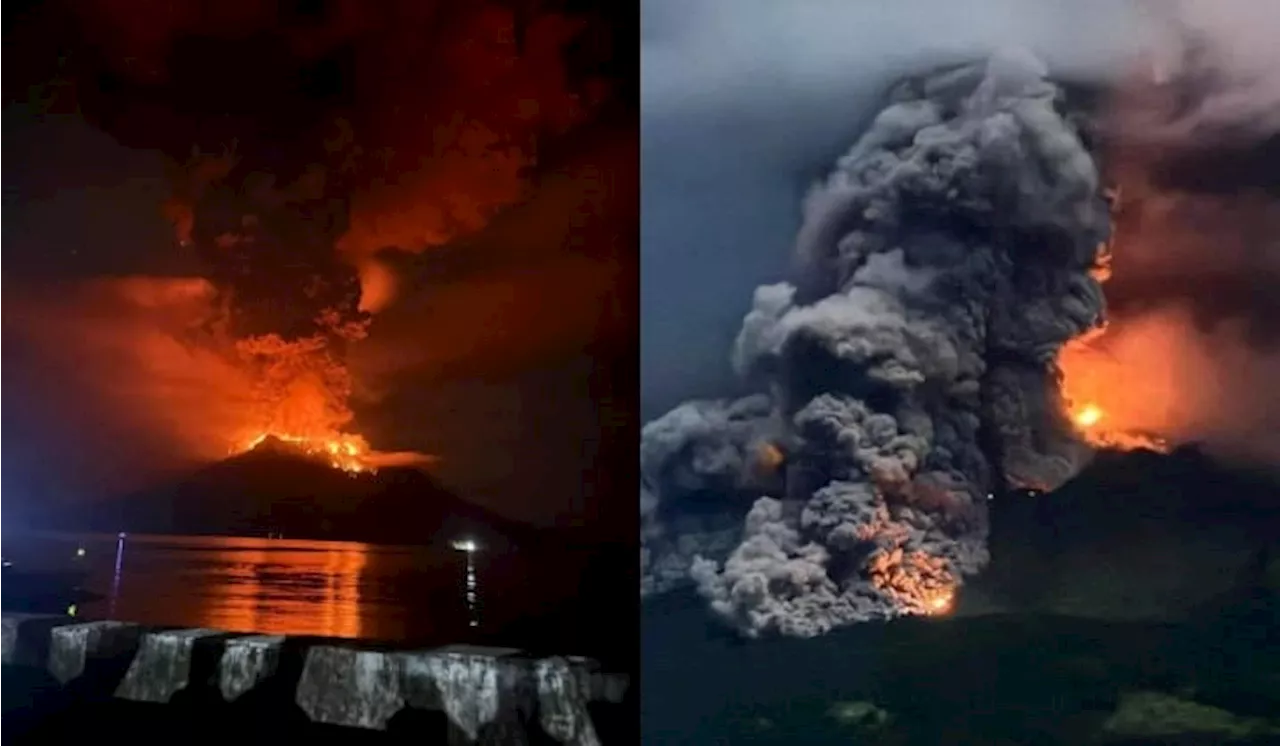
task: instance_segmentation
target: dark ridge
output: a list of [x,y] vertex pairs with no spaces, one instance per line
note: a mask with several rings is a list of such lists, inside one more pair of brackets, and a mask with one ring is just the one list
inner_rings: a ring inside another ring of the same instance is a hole
[[1122,452],[1104,451],[1076,479],[1044,498],[1039,512],[1042,520],[1062,530],[1097,536],[1127,533],[1138,521],[1168,521],[1190,526],[1244,520],[1260,539],[1280,535],[1280,479],[1263,471],[1229,467],[1206,454],[1199,447],[1187,446],[1166,455],[1145,451]]
[[[1166,455],[1145,451],[1100,453],[1076,478],[1053,493],[1005,493],[991,505],[990,566],[972,583],[1017,606],[1036,606],[1055,594],[1054,583],[1063,583],[1083,592],[1093,579],[1060,577],[1060,572],[1075,573],[1085,569],[1113,577],[1118,574],[1137,582],[1141,573],[1152,572],[1150,560],[1166,557],[1165,568],[1232,566],[1231,557],[1253,557],[1253,566],[1280,550],[1280,478],[1266,472],[1237,468],[1218,462],[1193,446]],[[1208,576],[1186,579],[1198,596],[1226,593],[1237,579]]]
[[198,535],[235,535],[262,536],[279,533],[289,538],[348,541],[387,544],[422,544],[450,541],[466,534],[490,545],[520,545],[532,541],[537,529],[498,516],[453,494],[422,469],[386,468],[374,473],[351,474],[300,453],[287,445],[267,441],[254,450],[207,466],[162,485],[107,502],[84,519],[64,515],[56,528],[66,529]]

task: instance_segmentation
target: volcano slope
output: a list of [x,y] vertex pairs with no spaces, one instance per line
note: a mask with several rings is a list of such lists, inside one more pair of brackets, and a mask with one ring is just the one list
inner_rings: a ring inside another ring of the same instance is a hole
[[490,512],[453,494],[423,469],[395,467],[356,473],[344,471],[276,439],[268,439],[249,451],[209,465],[137,493],[105,502],[92,514],[90,525],[66,526],[72,528],[148,533],[247,536],[281,533],[292,538],[340,540],[387,544],[424,544],[468,535],[491,544],[502,542],[522,543],[530,538],[534,529]]

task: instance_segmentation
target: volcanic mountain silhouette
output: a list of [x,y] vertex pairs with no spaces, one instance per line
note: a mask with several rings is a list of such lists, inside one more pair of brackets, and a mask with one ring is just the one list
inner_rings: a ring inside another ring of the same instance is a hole
[[997,499],[992,511],[991,566],[970,585],[997,595],[1017,607],[1105,616],[1160,610],[1182,614],[1228,595],[1262,585],[1280,591],[1280,481],[1273,468],[1250,468],[1220,461],[1193,444],[1163,455],[1146,451],[1100,452],[1091,465],[1056,492],[1045,494],[1010,494]]
[[154,487],[103,505],[93,516],[94,529],[148,533],[257,536],[282,533],[285,537],[395,544],[419,544],[473,537],[486,545],[520,543],[534,530],[531,526],[506,519],[452,493],[421,468],[385,467],[374,473],[353,473],[337,469],[287,443],[269,437],[252,450],[217,462]]

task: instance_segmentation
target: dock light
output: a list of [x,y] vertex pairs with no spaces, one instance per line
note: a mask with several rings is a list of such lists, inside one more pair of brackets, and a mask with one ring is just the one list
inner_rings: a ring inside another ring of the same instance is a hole
[[85,547],[78,547],[76,553],[76,557],[84,557],[86,553]]
[[478,609],[478,581],[474,555],[479,549],[479,545],[473,538],[453,540],[452,546],[455,550],[465,553],[466,560],[465,577],[465,592],[464,596],[469,618],[469,626],[475,628],[479,626]]
[[67,616],[71,616],[72,617],[76,616],[77,612],[77,605],[73,603],[68,606],[66,612]]

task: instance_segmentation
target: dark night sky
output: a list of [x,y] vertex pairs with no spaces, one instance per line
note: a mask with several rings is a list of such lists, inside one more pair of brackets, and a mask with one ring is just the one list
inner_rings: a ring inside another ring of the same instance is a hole
[[[438,474],[459,493],[514,517],[559,525],[594,524],[611,535],[631,536],[636,413],[637,149],[634,9],[569,2],[437,3],[306,3],[228,2],[139,3],[97,0],[5,6],[4,134],[5,442],[6,511],[20,516],[47,495],[94,499],[182,464],[183,453],[166,453],[166,437],[131,418],[129,401],[108,353],[34,335],[21,324],[50,315],[107,328],[116,320],[82,301],[86,281],[125,276],[201,276],[233,284],[240,298],[255,300],[251,324],[286,327],[298,309],[285,308],[307,272],[353,284],[355,271],[335,247],[345,239],[395,272],[400,291],[345,357],[356,379],[355,428],[381,450],[420,450],[441,456]],[[265,173],[281,194],[318,169],[327,178],[305,198],[277,198],[261,210],[271,243],[237,265],[212,256],[204,236],[218,233],[222,204],[240,205]],[[237,161],[223,180],[194,198],[195,245],[181,245],[162,205],[193,182],[189,158],[194,149],[216,154],[233,148]],[[467,139],[473,121],[496,139]],[[583,24],[577,34],[563,33],[565,17]]]

